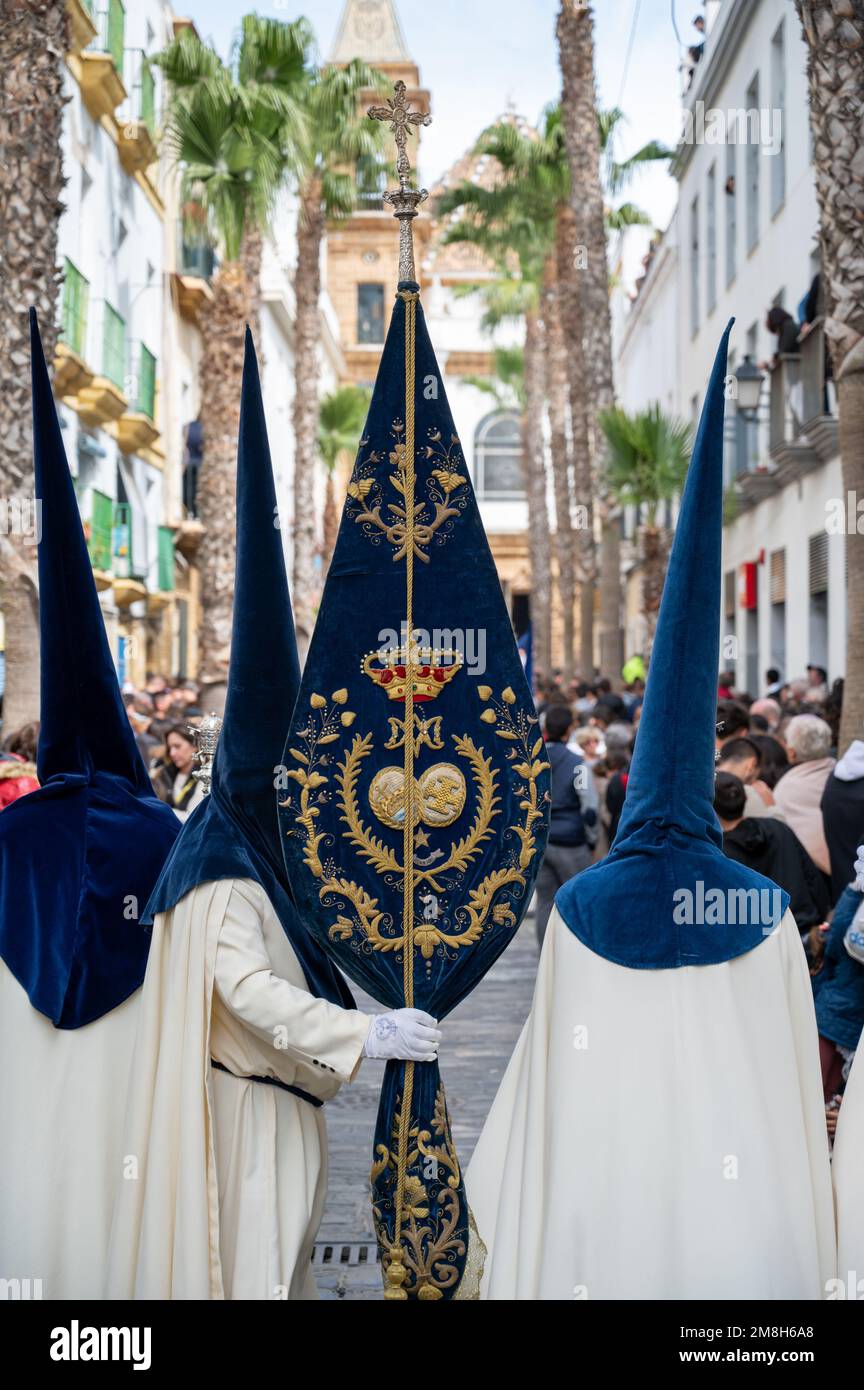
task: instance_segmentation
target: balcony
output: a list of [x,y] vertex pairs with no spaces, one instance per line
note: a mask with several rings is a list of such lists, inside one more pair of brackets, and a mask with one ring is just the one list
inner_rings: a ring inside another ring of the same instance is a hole
[[91,385],[94,379],[94,374],[81,355],[74,350],[68,343],[61,339],[57,343],[54,361],[54,392],[60,399],[77,397],[80,392]]
[[130,504],[119,502],[114,504],[114,512],[112,533],[113,569],[113,588],[115,601],[119,607],[128,607],[133,603],[147,599],[148,593],[143,574],[136,573],[133,549],[133,516]]
[[129,349],[129,369],[125,383],[129,399],[129,407],[117,421],[116,436],[121,451],[126,454],[133,454],[152,447],[159,438],[159,430],[155,423],[156,369],[156,358],[142,342],[134,342]]
[[839,450],[838,420],[834,406],[833,383],[830,379],[827,342],[824,330],[824,319],[815,319],[812,329],[800,345],[803,432],[821,460],[826,461],[836,456]]
[[216,261],[215,250],[206,240],[189,241],[184,238],[180,241],[178,261],[179,267],[173,277],[179,310],[183,317],[195,322],[201,308],[214,298],[210,283],[215,270]]
[[98,428],[119,419],[128,409],[128,403],[122,391],[112,380],[105,376],[94,376],[89,384],[77,393],[75,405],[76,412],[83,424],[89,428]]
[[106,7],[93,17],[96,34],[90,46],[79,53],[77,60],[77,74],[84,103],[93,119],[98,121],[104,116],[110,116],[128,97],[122,78],[123,56],[124,9],[120,0],[108,0]]
[[123,168],[130,175],[147,170],[157,157],[155,103],[155,85],[152,70],[143,50],[126,50],[126,76],[131,88],[130,96],[118,116],[118,153]]
[[97,27],[92,14],[92,0],[66,0],[66,10],[69,16],[70,38],[70,51],[76,54],[80,54],[81,50],[86,48],[97,36]]
[[784,485],[811,472],[837,451],[837,420],[829,406],[825,380],[825,344],[821,325],[818,321],[804,342],[800,353],[782,355],[771,373],[769,452],[777,467],[777,479]]

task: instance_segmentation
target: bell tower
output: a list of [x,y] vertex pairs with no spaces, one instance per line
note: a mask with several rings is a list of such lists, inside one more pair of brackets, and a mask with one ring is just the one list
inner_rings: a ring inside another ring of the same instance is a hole
[[[388,175],[357,168],[358,207],[350,217],[329,226],[326,249],[326,277],[329,294],[337,314],[349,381],[373,384],[395,294],[399,231],[392,209],[383,200]],[[383,72],[389,81],[386,90],[363,93],[362,107],[390,98],[395,82],[404,81],[411,106],[429,111],[429,93],[422,88],[419,69],[408,50],[393,0],[346,0],[329,63],[333,66],[344,66],[356,58]],[[431,230],[429,215],[419,215],[414,225],[418,271]],[[417,144],[410,153],[416,168]]]

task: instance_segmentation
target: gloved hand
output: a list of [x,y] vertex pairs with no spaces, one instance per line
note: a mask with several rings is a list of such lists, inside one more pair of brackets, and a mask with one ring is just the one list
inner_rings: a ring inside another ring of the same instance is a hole
[[436,1020],[424,1011],[412,1008],[403,1008],[394,1011],[372,1016],[366,1042],[364,1046],[364,1055],[373,1058],[387,1060],[399,1059],[420,1062],[436,1061],[441,1036]]
[[864,845],[858,847],[857,856],[854,867],[855,871],[855,876],[854,885],[859,891],[864,892]]

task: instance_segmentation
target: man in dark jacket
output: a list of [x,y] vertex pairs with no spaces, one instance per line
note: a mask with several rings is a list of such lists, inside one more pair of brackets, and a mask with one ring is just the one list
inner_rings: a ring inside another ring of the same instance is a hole
[[824,833],[828,847],[831,870],[831,886],[832,900],[836,902],[853,877],[853,867],[857,848],[864,839],[864,740],[854,740],[835,766],[825,785],[821,803]]
[[581,757],[565,746],[574,721],[568,705],[553,705],[548,708],[545,718],[546,751],[551,769],[551,812],[549,842],[536,882],[536,932],[541,947],[555,895],[562,885],[591,864],[598,831],[598,799],[592,771]]
[[721,772],[716,775],[714,804],[723,832],[723,848],[727,856],[762,873],[790,895],[790,907],[801,934],[824,921],[829,906],[824,880],[792,830],[784,823],[772,818],[745,817],[745,788],[740,779],[732,774]]

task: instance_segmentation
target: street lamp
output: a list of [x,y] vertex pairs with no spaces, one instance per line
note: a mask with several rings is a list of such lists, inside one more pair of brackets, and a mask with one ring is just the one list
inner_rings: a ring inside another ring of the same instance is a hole
[[759,404],[764,375],[752,361],[751,356],[747,353],[735,374],[737,385],[737,410],[750,419],[755,418]]

